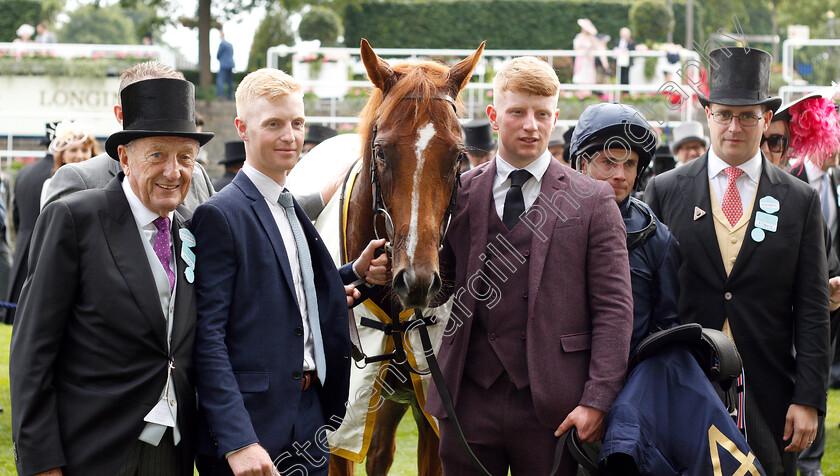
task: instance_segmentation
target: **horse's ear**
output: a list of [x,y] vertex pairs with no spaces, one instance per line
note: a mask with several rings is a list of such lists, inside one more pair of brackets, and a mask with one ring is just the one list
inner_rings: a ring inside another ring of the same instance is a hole
[[473,71],[478,63],[485,46],[486,41],[482,43],[474,53],[451,68],[449,72],[449,85],[455,96],[463,89],[464,89],[469,81]]
[[374,52],[367,40],[363,38],[360,47],[362,60],[371,82],[385,94],[396,82],[396,76],[391,67]]

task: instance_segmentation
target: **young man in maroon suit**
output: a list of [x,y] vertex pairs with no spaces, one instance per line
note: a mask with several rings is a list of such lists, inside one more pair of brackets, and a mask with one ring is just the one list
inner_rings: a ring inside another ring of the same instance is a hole
[[[550,474],[557,436],[575,426],[584,442],[602,438],[604,416],[622,387],[630,341],[633,307],[624,225],[611,188],[560,165],[546,150],[557,116],[558,79],[549,64],[529,56],[508,62],[494,79],[494,104],[487,109],[490,123],[500,136],[497,158],[465,174],[441,259],[454,286],[454,309],[439,351],[440,365],[468,443],[482,464],[493,474]],[[437,388],[432,385],[426,409],[440,419],[441,455],[445,474],[480,474],[460,443]],[[560,474],[573,475],[576,469],[569,465]]]

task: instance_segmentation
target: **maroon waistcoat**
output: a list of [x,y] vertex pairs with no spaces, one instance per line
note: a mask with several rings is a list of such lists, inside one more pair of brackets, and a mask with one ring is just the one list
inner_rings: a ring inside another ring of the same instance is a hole
[[488,241],[496,241],[499,234],[512,246],[498,246],[494,248],[502,255],[495,255],[488,250],[484,263],[483,271],[501,293],[500,300],[491,306],[491,300],[477,304],[467,353],[470,357],[466,360],[465,374],[483,388],[488,388],[505,372],[519,389],[529,386],[525,340],[528,315],[528,263],[520,264],[508,248],[516,250],[527,259],[533,233],[521,219],[512,230],[508,230],[499,217],[491,198],[488,213]]

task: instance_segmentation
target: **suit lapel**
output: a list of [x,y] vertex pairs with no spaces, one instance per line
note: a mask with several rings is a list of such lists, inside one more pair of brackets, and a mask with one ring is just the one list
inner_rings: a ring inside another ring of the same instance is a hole
[[[691,213],[677,219],[682,220],[691,220],[690,230],[697,237],[720,279],[725,280],[726,274],[721,255],[713,220],[709,187],[709,179],[707,170],[708,152],[701,157],[680,168],[678,172],[678,184],[684,200],[687,205],[686,209]],[[694,215],[697,208],[706,213],[695,220]]]
[[[494,179],[496,175],[496,160],[493,161],[476,173],[469,190],[467,207],[470,226],[470,237],[468,238],[470,250],[466,276],[474,276],[477,271],[482,268],[484,263],[478,256],[485,254],[488,238],[488,215],[493,197],[492,190]],[[465,293],[469,301],[466,307],[471,310],[474,306],[474,299],[470,293]]]
[[[247,198],[253,201],[251,206],[267,235],[275,254],[277,260],[283,272],[288,290],[292,296],[296,296],[296,292],[294,287],[289,259],[285,249],[284,243],[277,224],[265,199],[250,179],[243,173],[238,173],[232,182],[240,188]],[[296,299],[292,300],[297,303]]]
[[762,170],[755,199],[751,218],[740,250],[733,268],[729,276],[730,280],[736,278],[741,269],[747,266],[752,256],[756,249],[760,244],[751,238],[751,233],[755,226],[755,221],[756,213],[760,212],[759,200],[764,197],[771,196],[777,200],[782,207],[788,190],[788,186],[780,181],[778,174],[784,172],[771,164],[762,154]]
[[194,300],[194,293],[192,289],[192,284],[187,281],[185,276],[186,262],[181,258],[181,254],[183,247],[183,242],[180,236],[180,229],[187,228],[186,223],[181,214],[177,211],[173,216],[173,220],[172,235],[174,244],[175,254],[174,258],[176,266],[176,290],[175,301],[174,320],[171,338],[173,342],[179,342],[184,335],[187,325],[190,320],[188,315],[186,314],[191,307]]
[[[536,297],[541,280],[542,273],[554,233],[553,233],[558,214],[553,211],[554,206],[549,206],[544,203],[551,199],[557,191],[561,190],[561,182],[566,178],[562,171],[562,167],[556,160],[552,159],[543,177],[540,190],[536,204],[540,204],[545,214],[545,222],[540,228],[546,231],[547,239],[543,239],[538,233],[533,233],[531,239],[529,274],[529,295]],[[532,315],[536,299],[528,299],[528,316]]]
[[105,189],[108,196],[108,206],[105,212],[100,212],[100,219],[107,244],[116,265],[123,277],[141,312],[148,322],[162,348],[166,350],[166,320],[162,313],[160,301],[152,272],[146,257],[146,253],[135,221],[119,180],[112,180]]

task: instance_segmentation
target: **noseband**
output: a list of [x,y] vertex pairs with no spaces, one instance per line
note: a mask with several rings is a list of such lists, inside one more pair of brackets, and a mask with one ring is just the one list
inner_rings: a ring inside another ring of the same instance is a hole
[[[371,148],[370,173],[373,199],[372,204],[374,233],[377,239],[381,238],[378,229],[376,219],[379,215],[384,217],[385,224],[386,252],[391,256],[393,249],[392,244],[395,234],[393,219],[389,213],[381,190],[376,163],[378,157],[385,159],[384,153],[376,143],[377,129],[377,124],[374,124],[370,140]],[[444,241],[450,225],[452,216],[456,208],[457,196],[457,190],[460,186],[460,165],[456,173],[456,180],[452,190],[450,200],[441,223],[439,246],[439,252],[443,247]],[[450,96],[440,92],[434,99],[448,102],[456,112],[455,100]],[[423,99],[423,96],[410,94],[401,98],[401,100]],[[465,157],[465,152],[460,150],[458,160],[458,165]]]

